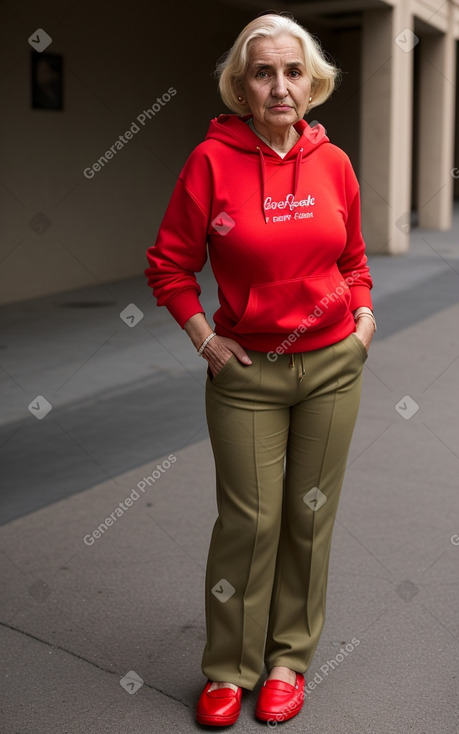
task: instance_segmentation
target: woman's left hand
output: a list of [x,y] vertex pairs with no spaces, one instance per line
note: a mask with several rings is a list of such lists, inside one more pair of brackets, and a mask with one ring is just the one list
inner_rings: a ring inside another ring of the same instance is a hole
[[357,337],[361,340],[365,347],[368,353],[375,331],[375,327],[372,319],[365,317],[361,318],[358,318],[356,322],[356,329],[355,333]]

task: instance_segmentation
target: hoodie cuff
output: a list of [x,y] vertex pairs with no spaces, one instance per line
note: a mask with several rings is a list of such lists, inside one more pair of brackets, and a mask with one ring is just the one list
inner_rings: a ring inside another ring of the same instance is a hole
[[182,291],[172,298],[170,299],[164,304],[170,313],[183,329],[187,320],[197,313],[205,313],[200,301],[197,292],[193,287]]
[[359,307],[364,306],[369,308],[373,311],[373,306],[370,291],[368,287],[364,286],[354,286],[350,288],[351,296],[350,310],[353,311]]

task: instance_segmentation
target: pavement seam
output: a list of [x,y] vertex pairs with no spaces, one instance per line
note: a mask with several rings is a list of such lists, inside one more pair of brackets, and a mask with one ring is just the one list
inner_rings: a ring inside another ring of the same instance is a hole
[[[7,623],[0,621],[0,626],[16,632],[29,638],[42,643],[53,649],[62,651],[77,659],[81,660],[102,671],[115,675],[119,675],[120,679],[123,677],[123,674],[119,674],[119,672],[111,670],[102,666],[87,658],[64,647],[55,644],[24,630]],[[191,708],[186,702],[173,696],[165,691],[154,686],[144,681],[143,685],[147,688],[151,690],[159,693],[170,699],[174,700],[189,709]]]

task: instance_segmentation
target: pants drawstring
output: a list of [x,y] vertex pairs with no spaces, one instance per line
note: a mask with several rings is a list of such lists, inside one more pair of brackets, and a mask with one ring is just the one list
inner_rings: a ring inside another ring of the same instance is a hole
[[300,381],[302,381],[305,374],[304,361],[303,357],[303,353],[301,353],[301,366]]
[[[305,374],[304,362],[303,353],[300,353],[301,363],[301,368],[299,371],[299,380],[302,381]],[[294,369],[295,365],[295,356],[292,352],[290,355],[289,367],[290,369]]]

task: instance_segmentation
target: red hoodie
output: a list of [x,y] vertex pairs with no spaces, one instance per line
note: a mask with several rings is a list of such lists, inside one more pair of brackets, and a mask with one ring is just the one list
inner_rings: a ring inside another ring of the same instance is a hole
[[311,127],[302,119],[294,126],[301,137],[283,159],[253,132],[245,122],[251,116],[222,115],[212,120],[205,140],[192,152],[179,177],[153,247],[148,248],[147,256],[150,266],[144,271],[159,306],[165,305],[181,326],[194,314],[203,311],[199,298],[201,290],[194,275],[204,267],[208,248],[211,265],[218,285],[220,307],[214,315],[216,334],[234,339],[245,348],[265,352],[302,352],[324,347],[343,339],[355,330],[352,311],[361,306],[372,307],[370,292],[372,285],[361,231],[359,186],[348,156],[329,141],[321,124]]

